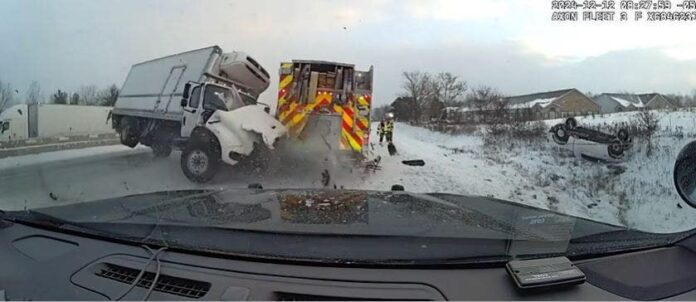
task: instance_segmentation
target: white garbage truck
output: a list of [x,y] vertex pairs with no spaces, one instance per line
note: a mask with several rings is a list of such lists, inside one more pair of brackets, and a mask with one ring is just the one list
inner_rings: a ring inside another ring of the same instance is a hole
[[223,53],[220,47],[213,46],[155,59],[133,65],[122,87],[112,113],[112,126],[119,133],[121,144],[131,147],[141,144],[151,147],[155,156],[168,157],[174,148],[182,150],[180,162],[185,176],[195,182],[206,182],[213,178],[222,162],[231,165],[254,157],[257,152],[273,149],[276,141],[287,134],[286,128],[269,113],[269,108],[257,103],[258,96],[269,87],[269,74],[256,60],[242,52]]

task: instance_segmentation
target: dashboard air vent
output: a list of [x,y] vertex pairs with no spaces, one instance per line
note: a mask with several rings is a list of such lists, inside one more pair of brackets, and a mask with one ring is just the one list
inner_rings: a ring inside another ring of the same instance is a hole
[[[155,291],[190,298],[198,299],[204,296],[210,289],[211,285],[210,283],[176,277],[160,274],[153,291]],[[107,263],[103,263],[95,272],[97,276],[113,280],[127,284],[132,284],[140,272],[140,270]],[[150,287],[155,276],[154,272],[146,272],[136,286],[146,288]]]

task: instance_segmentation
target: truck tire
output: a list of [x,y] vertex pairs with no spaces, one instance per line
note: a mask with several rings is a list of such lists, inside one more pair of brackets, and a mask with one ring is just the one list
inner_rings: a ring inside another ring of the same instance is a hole
[[565,121],[565,126],[570,130],[574,130],[576,127],[577,129],[577,121],[575,118],[571,117]]
[[140,135],[138,129],[137,125],[137,121],[130,118],[123,118],[121,122],[121,126],[119,132],[121,144],[133,148],[138,144]]
[[164,143],[154,142],[151,147],[153,151],[154,156],[157,157],[169,157],[172,151],[172,147],[168,144]]
[[186,177],[190,180],[197,183],[204,183],[209,181],[215,176],[220,164],[220,152],[218,147],[208,141],[202,140],[194,140],[189,143],[183,151],[180,159],[182,170]]

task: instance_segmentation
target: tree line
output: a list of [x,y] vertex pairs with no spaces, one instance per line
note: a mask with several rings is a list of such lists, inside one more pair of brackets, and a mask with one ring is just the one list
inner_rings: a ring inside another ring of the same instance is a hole
[[467,106],[478,109],[496,109],[507,106],[498,90],[490,86],[482,85],[470,88],[467,82],[449,72],[442,72],[435,74],[418,71],[407,71],[402,73],[402,90],[397,99],[389,105],[382,106],[375,108],[373,117],[380,119],[388,111],[392,111],[399,120],[417,122],[438,118],[445,107],[460,107]]
[[16,88],[12,86],[9,82],[5,82],[0,79],[0,112],[13,105],[24,103],[25,104],[50,103],[55,104],[80,105],[107,106],[113,106],[118,98],[119,92],[119,88],[114,84],[102,89],[98,89],[95,85],[83,85],[73,92],[60,89],[46,96],[39,83],[35,81],[30,84],[26,91],[21,92]]
[[[510,116],[510,105],[498,89],[487,85],[481,85],[474,87],[469,87],[468,83],[450,72],[442,72],[435,74],[418,71],[407,71],[402,73],[401,91],[396,99],[390,104],[377,107],[372,110],[372,120],[380,120],[388,111],[393,112],[397,119],[413,123],[418,123],[440,118],[445,107],[467,107],[474,111],[478,111],[479,122],[488,123],[498,123],[508,119],[530,120],[533,116]],[[665,94],[663,95],[680,107],[696,107],[696,88],[689,94]],[[588,91],[585,95],[592,98],[596,95]]]

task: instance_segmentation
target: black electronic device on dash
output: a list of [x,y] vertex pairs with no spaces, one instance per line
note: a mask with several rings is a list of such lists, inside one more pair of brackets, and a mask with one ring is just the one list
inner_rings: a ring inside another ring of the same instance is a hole
[[586,279],[584,273],[565,257],[550,258],[527,260],[512,260],[506,264],[506,269],[519,289],[538,289],[551,287],[575,285],[583,283]]

